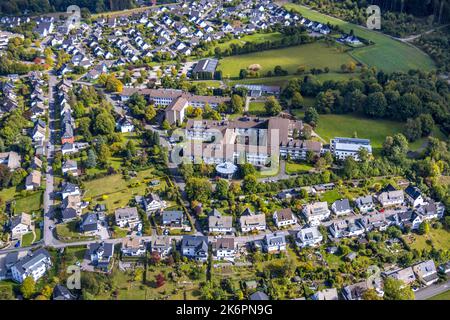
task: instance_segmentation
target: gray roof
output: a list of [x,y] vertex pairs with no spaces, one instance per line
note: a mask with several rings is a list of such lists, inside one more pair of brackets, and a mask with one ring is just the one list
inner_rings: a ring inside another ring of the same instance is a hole
[[34,268],[36,264],[45,259],[49,259],[50,255],[47,250],[41,248],[23,258],[16,263],[15,266],[20,273],[25,273]]
[[103,256],[106,257],[110,257],[113,255],[114,249],[114,244],[112,243],[108,243],[101,242],[97,243],[93,243],[89,244],[89,255],[96,254],[101,250],[103,250]]
[[270,300],[268,295],[265,293],[261,291],[258,291],[249,296],[249,300]]
[[338,200],[333,203],[335,210],[338,212],[346,211],[351,210],[350,204],[348,199],[344,199],[342,200]]
[[208,250],[208,238],[204,236],[192,236],[188,235],[190,236],[183,236],[181,244],[182,248],[194,248],[197,250],[204,250],[206,253]]
[[181,211],[164,211],[162,215],[162,218],[163,224],[168,224],[174,222],[181,222],[183,218],[183,212]]
[[204,60],[200,60],[196,65],[193,70],[193,73],[206,72],[214,73],[216,69],[218,64],[218,60],[214,59],[202,59]]
[[96,214],[94,213],[89,213],[87,214],[86,214],[82,217],[81,228],[84,231],[93,231],[97,230],[98,226],[98,219]]

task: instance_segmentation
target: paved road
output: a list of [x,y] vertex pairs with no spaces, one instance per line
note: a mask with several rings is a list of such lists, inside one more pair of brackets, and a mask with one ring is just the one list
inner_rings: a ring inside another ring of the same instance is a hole
[[55,195],[54,188],[54,179],[52,165],[55,152],[55,148],[54,144],[58,138],[55,131],[56,113],[55,107],[54,90],[57,83],[57,77],[50,74],[49,77],[49,125],[50,133],[47,144],[47,153],[48,165],[46,175],[46,189],[44,195],[44,242],[46,246],[51,246],[60,242],[54,237],[53,230],[55,224],[53,218],[53,200]]
[[426,300],[441,293],[443,293],[449,290],[450,290],[450,280],[446,282],[439,284],[434,284],[425,288],[421,289],[416,292],[415,293],[415,299],[418,300]]

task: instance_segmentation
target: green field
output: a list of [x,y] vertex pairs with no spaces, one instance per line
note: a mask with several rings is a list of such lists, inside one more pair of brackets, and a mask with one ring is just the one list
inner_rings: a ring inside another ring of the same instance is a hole
[[277,32],[273,32],[271,33],[257,33],[250,35],[243,36],[242,38],[238,39],[234,39],[226,41],[215,46],[213,50],[218,47],[219,48],[223,50],[228,48],[233,44],[239,45],[241,46],[245,44],[246,42],[257,43],[261,43],[267,41],[271,41],[280,39],[284,36],[281,33]]
[[[149,169],[137,173],[137,177],[126,181],[121,174],[117,174],[90,181],[84,183],[85,194],[85,198],[93,205],[100,203],[106,205],[108,212],[112,213],[117,208],[125,207],[132,198],[136,195],[143,195],[147,187],[148,182],[154,177],[152,173],[153,169]],[[164,187],[165,183],[166,182],[162,181],[159,187]]]
[[265,107],[265,103],[263,102],[250,102],[249,105],[249,114],[255,116],[264,116],[266,113]]
[[306,173],[313,169],[314,169],[314,167],[308,164],[302,163],[286,162],[286,166],[285,170],[287,174],[293,174]]
[[427,300],[450,300],[450,290],[447,291],[432,297]]
[[17,213],[25,212],[26,213],[30,213],[34,211],[38,211],[41,207],[42,203],[42,199],[43,191],[38,191],[26,197],[22,198],[16,200],[15,211]]
[[323,41],[314,43],[302,45],[279,49],[270,50],[235,56],[225,58],[220,60],[218,69],[222,70],[224,78],[237,78],[241,69],[246,69],[253,64],[259,64],[262,68],[260,73],[263,74],[273,70],[275,66],[279,65],[285,70],[292,74],[296,72],[299,66],[304,66],[308,69],[329,67],[331,72],[339,72],[341,65],[355,60],[347,53],[339,51],[336,46],[328,47]]
[[430,57],[418,49],[405,43],[403,43],[379,32],[372,31],[363,27],[332,17],[317,12],[297,4],[289,3],[284,5],[286,9],[291,9],[301,14],[306,18],[323,23],[328,23],[338,26],[348,34],[353,29],[356,36],[372,41],[376,44],[352,50],[352,56],[359,61],[370,66],[373,66],[380,70],[388,72],[401,71],[407,71],[411,69],[419,69],[423,71],[430,71],[436,67]]
[[352,137],[355,131],[359,138],[365,138],[370,139],[374,153],[378,153],[381,149],[386,137],[387,136],[402,132],[404,125],[403,123],[387,120],[371,119],[356,115],[348,114],[344,115],[328,114],[324,114],[319,116],[319,123],[317,128],[315,129],[316,133],[328,143],[333,137]]
[[409,235],[405,235],[404,238],[409,245],[414,249],[420,250],[427,249],[431,249],[431,246],[426,242],[430,239],[434,247],[439,250],[439,249],[446,250],[450,250],[450,232],[442,228],[438,229],[430,228],[430,232],[428,234],[424,235],[413,234]]

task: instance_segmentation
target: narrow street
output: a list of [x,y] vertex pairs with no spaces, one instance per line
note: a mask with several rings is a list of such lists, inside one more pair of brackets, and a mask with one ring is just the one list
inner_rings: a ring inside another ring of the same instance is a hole
[[57,77],[49,73],[49,108],[48,113],[49,135],[46,148],[48,163],[46,175],[46,187],[44,195],[44,228],[43,232],[44,244],[48,247],[60,242],[54,237],[53,230],[56,222],[53,219],[53,208],[55,195],[54,188],[54,179],[52,166],[55,153],[55,148],[54,144],[57,139],[55,128],[56,128],[56,115],[54,93],[54,89],[57,83]]

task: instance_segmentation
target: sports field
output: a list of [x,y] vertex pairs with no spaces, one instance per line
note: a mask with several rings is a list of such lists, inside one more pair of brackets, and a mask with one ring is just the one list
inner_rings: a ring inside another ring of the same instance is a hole
[[356,36],[373,41],[374,45],[353,49],[351,55],[359,61],[370,66],[374,66],[378,69],[388,72],[401,71],[407,71],[411,69],[419,69],[423,71],[428,71],[436,67],[430,57],[418,49],[408,44],[396,40],[382,33],[370,30],[360,26],[332,17],[320,13],[300,5],[291,3],[287,3],[283,7],[296,11],[306,18],[323,23],[328,23],[339,26],[348,34],[353,29]]
[[313,43],[302,45],[279,49],[269,50],[236,56],[228,57],[220,60],[218,69],[223,71],[223,78],[237,78],[241,69],[246,69],[253,64],[259,64],[262,68],[260,73],[265,74],[269,71],[273,71],[274,67],[278,65],[291,74],[295,73],[299,66],[305,66],[307,70],[314,68],[322,68],[329,67],[331,72],[339,72],[341,65],[352,61],[356,62],[349,54],[338,49],[339,46],[328,46],[322,42]]

